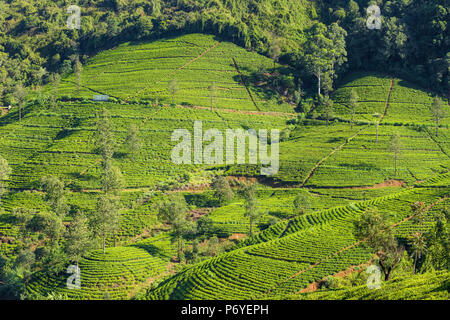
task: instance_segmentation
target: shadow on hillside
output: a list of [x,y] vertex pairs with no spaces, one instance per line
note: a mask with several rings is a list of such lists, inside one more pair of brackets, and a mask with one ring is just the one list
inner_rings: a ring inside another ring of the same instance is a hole
[[166,255],[168,254],[161,249],[151,244],[143,243],[136,243],[131,245],[130,246],[146,250],[150,255],[162,258],[170,258],[170,256]]
[[114,159],[124,159],[128,157],[132,158],[128,152],[115,152],[113,156]]
[[81,190],[82,188],[77,181],[80,182],[82,181],[87,182],[93,182],[91,181],[97,182],[99,178],[98,176],[95,176],[86,172],[84,174],[80,175],[80,173],[76,172],[68,172],[70,173],[66,173],[73,178],[71,185],[71,188],[75,190]]
[[337,166],[356,170],[379,170],[379,168],[372,164],[362,163],[341,163]]
[[442,282],[442,285],[433,289],[431,292],[442,292],[440,291],[444,292],[447,291],[447,293],[450,288],[450,280],[448,279],[447,278],[443,284]]
[[[0,117],[0,126],[4,126],[10,124],[16,123],[20,123],[19,120],[19,114],[18,109],[19,108],[15,107],[5,115]],[[26,115],[30,113],[33,109],[33,105],[27,105],[23,107],[21,111],[22,115],[22,121],[23,121]]]
[[338,88],[346,85],[354,81],[364,77],[371,76],[372,76],[389,80],[392,78],[392,75],[378,71],[353,71],[349,73],[348,73],[342,77],[335,83],[335,87]]
[[416,84],[409,82],[405,80],[400,80],[398,83],[398,85],[408,89],[417,90],[421,91],[431,96],[435,96],[436,94],[437,93],[432,93],[431,91],[420,86]]
[[81,119],[77,117],[73,116],[65,117],[63,115],[63,119],[67,120],[67,122],[57,135],[56,134],[55,140],[61,140],[70,136],[77,131],[73,129],[78,128],[81,124]]
[[12,224],[16,223],[17,219],[16,215],[10,214],[5,213],[0,215],[0,223],[5,224]]
[[55,140],[61,140],[68,137],[72,134],[73,130],[68,129],[64,128],[60,130],[55,137]]
[[[283,103],[282,97],[288,98],[289,100],[293,99],[293,93],[295,89],[293,78],[293,71],[291,68],[283,66],[279,66],[275,68],[265,68],[261,66],[258,70],[253,69],[243,65],[239,65],[239,61],[237,61],[239,69],[242,74],[242,79],[240,75],[236,75],[232,78],[237,82],[241,84],[243,79],[246,86],[250,88],[255,95],[254,100],[277,100],[279,104]],[[230,64],[234,67],[233,63]]]
[[333,138],[329,138],[327,142],[327,143],[331,143],[344,142],[345,140],[345,138],[339,137],[331,137]]

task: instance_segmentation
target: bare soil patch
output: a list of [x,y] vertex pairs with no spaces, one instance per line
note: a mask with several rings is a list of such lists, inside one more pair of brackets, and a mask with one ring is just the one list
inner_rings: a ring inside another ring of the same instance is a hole
[[386,180],[386,181],[376,184],[372,186],[353,187],[349,188],[352,189],[378,189],[388,187],[403,187],[406,183],[405,181],[399,180]]
[[230,240],[241,240],[247,237],[247,235],[246,234],[238,233],[233,233],[232,235],[227,238]]
[[190,218],[194,221],[198,220],[201,217],[210,213],[213,209],[214,208],[196,208],[198,209],[193,209],[189,211],[188,216]]
[[[367,263],[356,266],[353,266],[345,270],[339,272],[333,275],[330,276],[334,277],[339,278],[344,278],[351,274],[352,273],[357,272],[362,269],[361,268],[370,266],[372,262],[372,260]],[[299,291],[298,293],[304,293],[313,292],[317,291],[320,287],[322,283],[324,283],[329,276],[327,276],[319,281],[311,283],[309,286]]]

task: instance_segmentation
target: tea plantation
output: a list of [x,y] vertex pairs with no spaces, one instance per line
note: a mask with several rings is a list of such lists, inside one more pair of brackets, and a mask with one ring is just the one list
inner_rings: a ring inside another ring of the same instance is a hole
[[[58,86],[51,82],[39,90],[32,90],[19,122],[17,107],[0,117],[0,154],[12,168],[0,206],[0,255],[14,259],[25,246],[20,212],[44,213],[52,210],[39,185],[43,177],[56,176],[64,183],[66,199],[72,213],[63,221],[66,228],[71,223],[73,212],[81,211],[91,218],[98,209],[97,200],[102,191],[102,162],[96,138],[96,124],[103,109],[108,111],[112,123],[111,134],[118,147],[111,162],[121,170],[125,182],[116,195],[120,200],[120,223],[117,232],[105,238],[105,254],[98,244],[80,259],[81,289],[68,289],[66,271],[54,273],[42,268],[31,275],[26,287],[26,297],[32,299],[57,295],[65,299],[414,299],[448,299],[448,292],[439,289],[444,281],[448,291],[449,272],[440,271],[386,281],[380,291],[370,293],[365,287],[299,294],[301,290],[327,277],[367,262],[373,258],[373,252],[361,243],[354,234],[354,223],[370,209],[387,214],[399,240],[408,243],[414,233],[432,230],[438,213],[448,210],[450,190],[450,116],[440,120],[437,137],[431,107],[434,95],[407,81],[384,74],[358,72],[346,76],[332,94],[333,114],[328,122],[322,116],[302,117],[292,96],[296,71],[291,67],[212,35],[189,34],[143,42],[127,42],[95,55],[84,64],[79,89],[75,73],[65,75]],[[261,178],[259,166],[240,164],[173,164],[171,153],[176,144],[170,137],[175,129],[186,129],[192,134],[195,121],[202,121],[203,130],[252,129],[277,129],[286,134],[280,141],[279,173]],[[198,238],[186,236],[182,243],[185,254],[196,245],[206,252],[200,260],[179,262],[176,236],[158,216],[157,204],[172,194],[183,195],[192,221],[207,217],[212,225]],[[246,201],[239,191],[239,182],[258,181],[256,208],[262,213],[252,226],[246,212]],[[235,197],[220,206],[210,182],[215,175],[228,176]],[[129,127],[138,127],[142,144],[132,159],[127,146]],[[413,222],[411,204],[424,202],[424,219],[421,225]],[[294,201],[299,194],[306,194],[311,205],[302,213],[295,212]],[[352,90],[359,96],[352,124],[348,98]],[[399,135],[399,150],[395,163],[390,141],[395,134]],[[46,239],[32,232],[30,238],[36,246]],[[109,95],[109,101],[93,101],[93,95]],[[446,100],[443,107],[450,114]]]
[[400,277],[386,282],[380,290],[369,290],[366,285],[345,289],[327,290],[327,291],[284,296],[276,299],[309,300],[448,300],[449,296],[449,273],[444,271],[433,273],[428,273],[417,275],[410,277]]

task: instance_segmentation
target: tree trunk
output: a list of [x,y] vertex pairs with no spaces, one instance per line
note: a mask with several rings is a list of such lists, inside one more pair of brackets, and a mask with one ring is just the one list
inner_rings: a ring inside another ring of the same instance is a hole
[[250,216],[250,238],[252,235],[252,230],[253,224],[253,220]]
[[380,262],[380,267],[381,265],[382,269],[384,276],[384,280],[387,281],[390,279],[390,275],[392,270],[392,267],[385,268]]
[[106,242],[106,238],[104,235],[103,240],[103,254],[107,253],[105,252]]
[[385,281],[388,277],[389,279],[389,270],[386,268],[385,267],[382,262],[380,259],[379,264],[384,275],[384,276]]
[[181,242],[181,238],[179,235],[178,238],[177,253],[178,260],[181,264],[180,254]]
[[413,274],[417,273],[416,272],[417,257],[417,251],[415,254],[414,263],[413,270]]
[[321,94],[321,74],[319,70],[318,77],[318,95],[320,98]]
[[394,175],[396,178],[397,174],[397,155],[395,155],[394,158]]
[[77,96],[79,96],[79,92],[81,83],[81,77],[80,70],[78,70],[77,75]]

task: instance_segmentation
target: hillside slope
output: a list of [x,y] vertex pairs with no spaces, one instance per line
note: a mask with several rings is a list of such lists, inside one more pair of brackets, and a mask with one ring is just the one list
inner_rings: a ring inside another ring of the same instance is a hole
[[[194,121],[202,121],[204,129],[289,129],[290,134],[280,145],[280,172],[272,178],[260,181],[267,184],[258,195],[261,209],[267,212],[254,231],[263,230],[274,216],[278,222],[232,250],[192,266],[165,280],[157,288],[146,293],[145,299],[222,299],[264,298],[294,293],[310,283],[370,259],[371,253],[357,243],[352,231],[353,223],[365,209],[373,206],[390,213],[394,222],[401,223],[397,228],[399,237],[406,238],[417,229],[410,221],[401,222],[411,214],[410,205],[419,200],[430,206],[429,212],[448,204],[448,193],[450,160],[448,120],[444,121],[438,136],[434,138],[428,108],[431,95],[395,78],[391,87],[391,77],[374,74],[357,74],[335,92],[335,116],[328,126],[324,119],[293,121],[296,117],[289,90],[282,92],[268,82],[275,79],[291,82],[292,70],[255,53],[208,35],[193,34],[145,43],[127,43],[92,58],[83,70],[79,97],[74,74],[64,78],[58,88],[48,85],[24,107],[24,118],[19,122],[16,109],[0,118],[0,153],[14,169],[0,211],[0,253],[13,256],[21,245],[17,209],[33,213],[51,211],[39,189],[40,177],[56,174],[66,184],[68,203],[75,209],[93,215],[101,186],[101,165],[94,136],[96,116],[105,107],[112,118],[114,138],[120,146],[113,160],[123,173],[125,185],[121,193],[121,223],[119,232],[106,240],[109,247],[105,255],[95,249],[81,260],[83,289],[78,292],[65,289],[65,274],[54,276],[41,272],[35,274],[28,289],[33,294],[65,293],[69,298],[100,299],[107,293],[114,299],[129,298],[139,289],[149,287],[155,279],[162,279],[170,269],[170,260],[174,257],[173,235],[157,219],[154,204],[163,197],[165,191],[183,192],[191,208],[209,209],[215,234],[225,237],[248,233],[249,223],[244,214],[242,199],[237,198],[231,204],[218,208],[198,204],[187,190],[203,195],[207,194],[212,175],[219,173],[247,177],[259,175],[256,166],[173,165],[170,156],[174,144],[170,134],[179,127],[192,131]],[[354,128],[349,124],[345,104],[350,86],[357,88],[361,106]],[[313,205],[306,215],[292,219],[293,200],[297,192],[310,191]],[[139,127],[143,145],[133,161],[124,143],[131,124]],[[388,148],[388,141],[395,132],[400,133],[402,145],[397,175],[394,174],[392,155]],[[369,116],[376,111],[383,114],[376,141],[376,129]],[[175,79],[180,89],[173,97],[168,90],[168,83]],[[112,98],[107,102],[90,101],[96,94],[107,94]],[[212,99],[209,85],[218,85]],[[55,91],[57,100],[53,103],[49,98]]]
[[[91,59],[84,68],[82,74],[80,95],[77,95],[75,75],[65,78],[57,95],[89,98],[100,93],[125,101],[142,100],[159,101],[166,104],[174,103],[207,107],[243,110],[293,112],[293,107],[283,101],[283,97],[275,90],[256,85],[252,78],[259,72],[273,72],[274,64],[270,59],[227,42],[222,41],[213,36],[196,34],[190,34],[174,38],[168,38],[146,43],[125,43],[113,49],[105,51]],[[288,68],[277,65],[275,69],[278,74],[285,74],[287,82],[292,71]],[[178,89],[172,98],[171,91],[168,87],[170,81],[176,81]],[[212,93],[209,88],[214,83],[216,88]]]
[[418,187],[395,194],[360,202],[355,205],[340,207],[314,213],[292,220],[281,228],[273,226],[270,233],[258,243],[243,247],[217,257],[190,268],[161,283],[159,287],[148,292],[146,298],[153,299],[258,299],[296,292],[313,282],[369,260],[372,255],[353,237],[353,223],[367,207],[377,207],[379,211],[391,212],[392,222],[399,224],[396,228],[399,237],[408,237],[418,226],[407,219],[411,215],[410,204],[420,199],[430,206],[427,214],[428,219],[432,219],[431,211],[448,204],[448,187],[450,175],[446,174],[438,178],[438,183],[441,187],[436,188]]
[[449,280],[450,276],[449,272],[441,271],[442,272],[420,274],[407,277],[396,278],[384,283],[382,288],[378,290],[369,290],[366,285],[353,288],[324,291],[287,296],[282,298],[278,296],[278,299],[307,300],[448,300],[450,285]]
[[[281,185],[286,184],[311,187],[344,187],[369,186],[392,179],[397,179],[410,182],[424,179],[437,172],[444,172],[450,168],[450,118],[446,117],[440,122],[439,135],[435,137],[435,124],[430,110],[433,99],[433,95],[403,80],[376,73],[355,73],[344,79],[341,86],[331,95],[334,103],[330,124],[326,125],[325,119],[299,121],[296,126],[290,126],[289,137],[280,144],[280,172],[272,178]],[[389,147],[389,140],[394,133],[400,134],[401,147],[397,175],[394,175],[394,164]],[[357,93],[358,105],[355,111],[354,126],[350,125],[349,95],[352,88]],[[249,167],[232,168],[228,173],[253,175],[258,173]],[[450,114],[450,105],[444,104],[445,113]],[[378,119],[372,116],[378,114]],[[376,124],[379,120],[378,130]]]

